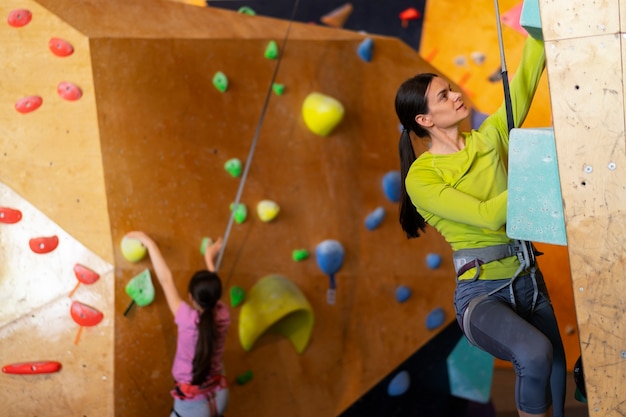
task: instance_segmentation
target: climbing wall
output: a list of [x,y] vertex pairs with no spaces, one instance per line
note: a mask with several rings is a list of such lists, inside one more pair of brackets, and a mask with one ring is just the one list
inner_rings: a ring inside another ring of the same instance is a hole
[[[203,237],[223,235],[241,179],[227,172],[224,165],[235,157],[245,163],[255,137],[258,141],[241,198],[249,211],[245,221],[234,223],[220,269],[229,305],[229,290],[237,285],[252,299],[259,282],[269,275],[280,275],[305,301],[315,320],[301,352],[293,345],[293,328],[283,321],[260,326],[260,335],[245,350],[239,338],[240,316],[248,304],[231,307],[232,323],[225,350],[225,364],[231,386],[230,416],[296,415],[301,416],[338,415],[452,321],[453,270],[448,245],[431,229],[418,240],[406,241],[397,223],[397,205],[383,186],[383,179],[397,169],[398,126],[392,103],[398,84],[419,71],[438,71],[406,45],[395,39],[303,24],[288,25],[285,21],[166,1],[8,0],[0,4],[0,14],[17,18],[17,24],[1,26],[0,39],[11,48],[0,59],[4,82],[0,101],[0,140],[4,150],[0,176],[6,189],[1,205],[24,212],[20,223],[1,225],[4,256],[20,266],[3,270],[0,284],[12,294],[2,315],[2,340],[12,347],[0,352],[2,365],[40,360],[59,361],[62,370],[46,375],[1,375],[3,415],[66,415],[68,410],[88,416],[115,416],[162,415],[170,411],[171,365],[175,347],[175,325],[159,288],[153,304],[132,307],[124,286],[135,276],[151,266],[147,259],[133,264],[122,256],[119,243],[126,232],[140,228],[155,238],[171,267],[180,291],[184,293],[189,275],[203,265],[200,247]],[[313,91],[338,100],[346,111],[337,126],[324,137],[312,132],[302,118],[302,104]],[[328,239],[340,243],[345,255],[334,276],[337,284],[335,304],[328,304],[329,273],[317,264],[316,249]],[[58,236],[58,248],[35,258],[24,244],[25,239]],[[272,40],[284,53],[275,82],[285,88],[268,93],[278,60],[265,54]],[[281,209],[271,222],[258,216],[257,205],[263,200],[273,201]],[[76,264],[87,266],[100,277],[95,283],[77,285]],[[371,61],[357,52],[368,37],[373,43]],[[49,288],[45,297],[22,304],[42,284]],[[220,71],[228,81],[227,89],[217,89],[212,78]],[[70,307],[75,300],[98,312],[86,309],[72,316]],[[403,285],[411,297],[400,303],[395,293]],[[375,227],[365,227],[373,212],[383,213]],[[310,253],[307,259],[293,260],[293,250]],[[435,312],[444,318],[427,328]],[[35,272],[42,269],[54,274],[53,280]],[[24,394],[37,389],[37,398]],[[19,347],[37,345],[31,352]]]
[[624,228],[624,188],[621,172],[626,162],[624,158],[624,54],[623,46],[625,14],[623,3],[619,1],[607,1],[595,4],[578,1],[540,1],[541,22],[545,41],[561,187],[563,196],[566,231],[572,268],[572,274],[589,411],[592,416],[613,416],[625,414],[623,400],[626,395],[624,380],[626,368],[622,328],[624,321],[624,268],[623,264]]

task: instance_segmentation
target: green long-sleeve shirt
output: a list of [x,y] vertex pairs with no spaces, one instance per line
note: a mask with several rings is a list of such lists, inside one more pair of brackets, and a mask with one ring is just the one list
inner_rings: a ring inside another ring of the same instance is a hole
[[[420,155],[412,165],[405,180],[406,189],[413,203],[426,222],[438,230],[454,250],[491,246],[511,242],[506,234],[507,182],[509,134],[507,124],[506,110],[504,102],[497,111],[486,119],[478,130],[462,133],[465,139],[465,148],[453,154],[433,154],[427,151]],[[521,63],[510,84],[510,91],[515,127],[520,127],[528,114],[532,99],[537,88],[545,65],[544,43],[529,37],[524,46]],[[516,256],[489,263],[481,267],[480,279],[510,278],[520,266]],[[474,276],[476,270],[472,269],[459,278],[466,279]]]

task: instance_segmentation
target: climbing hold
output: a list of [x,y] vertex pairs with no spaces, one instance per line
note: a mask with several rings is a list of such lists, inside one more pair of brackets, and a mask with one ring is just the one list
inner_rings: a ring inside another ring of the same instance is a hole
[[212,80],[213,84],[217,90],[221,92],[225,92],[228,88],[228,78],[223,72],[219,71],[214,74],[214,76]]
[[268,44],[265,50],[264,56],[268,59],[277,59],[277,58],[279,54],[279,50],[277,44],[274,40],[271,40]]
[[309,343],[314,323],[314,317],[312,308],[305,296],[293,282],[280,275],[269,275],[262,278],[250,289],[242,306],[239,319],[239,336],[242,347],[247,351],[251,350],[256,341],[269,329],[283,335],[289,339],[299,354],[303,353]]
[[309,255],[309,254],[308,250],[304,249],[297,249],[292,251],[292,259],[297,262],[302,261],[308,259]]
[[284,84],[273,83],[272,86],[272,90],[274,93],[275,94],[280,96],[281,95],[284,93],[285,88]]
[[519,21],[520,26],[527,31],[529,35],[535,39],[543,41],[543,35],[540,15],[539,10],[539,0],[524,0],[522,6]]
[[146,269],[131,279],[126,286],[125,291],[138,306],[147,306],[155,299],[155,289],[152,283],[150,269]]
[[272,221],[276,217],[280,210],[278,204],[270,200],[261,200],[257,205],[257,214],[261,221],[266,222],[266,223]]
[[411,7],[406,9],[399,14],[400,19],[401,19],[403,29],[408,27],[408,22],[411,20],[415,20],[420,18],[421,16],[420,12],[416,9]]
[[353,10],[353,7],[351,3],[347,3],[340,7],[333,10],[329,13],[323,16],[320,20],[324,24],[335,28],[339,28],[343,27],[346,21],[347,21]]
[[82,303],[78,301],[73,301],[70,310],[71,316],[75,322],[81,326],[85,326],[87,327],[94,326],[100,323],[103,318],[103,313],[92,307]]
[[100,278],[99,274],[85,266],[77,263],[73,268],[75,276],[78,281],[74,289],[70,292],[69,297],[73,295],[82,282],[82,284],[90,285],[94,283]]
[[488,353],[470,344],[466,337],[461,337],[452,351],[446,359],[450,392],[453,396],[473,401],[479,403],[487,403],[490,398],[493,373],[494,357]]
[[484,62],[486,58],[486,57],[485,53],[477,51],[470,53],[470,56],[473,62],[477,65],[482,65]]
[[51,52],[55,55],[59,57],[65,57],[69,56],[73,54],[74,50],[73,46],[67,41],[59,38],[51,38],[48,45]]
[[236,307],[240,305],[243,301],[245,297],[245,291],[242,287],[238,286],[232,286],[230,289],[230,295],[231,305],[232,307]]
[[437,307],[431,311],[427,317],[426,322],[426,326],[428,330],[433,330],[439,327],[444,323],[445,319],[445,312],[442,307]]
[[76,85],[70,82],[60,82],[57,87],[57,92],[61,98],[70,101],[76,101],[82,97],[82,90]]
[[133,263],[141,261],[147,254],[147,250],[145,246],[137,239],[131,238],[124,236],[121,241],[121,252],[124,258],[130,262],[134,262]]
[[19,222],[22,218],[22,214],[20,210],[10,208],[6,207],[0,207],[0,223],[9,224],[13,224]]
[[238,13],[254,16],[256,15],[256,13],[252,8],[245,6],[238,8]]
[[250,370],[248,370],[243,373],[239,375],[237,375],[236,380],[237,384],[240,385],[244,385],[253,379],[253,372]]
[[83,327],[90,327],[99,324],[103,318],[103,313],[93,307],[87,305],[77,301],[73,301],[70,308],[70,313],[73,320],[80,326],[74,341],[75,346],[78,344]]
[[15,105],[15,109],[19,112],[23,114],[29,113],[38,109],[43,103],[43,99],[39,96],[33,95],[34,96],[29,96],[18,100]]
[[226,162],[224,166],[225,169],[231,176],[236,178],[240,176],[242,172],[242,164],[239,158],[232,158],[227,161]]
[[369,38],[365,38],[359,45],[357,52],[360,58],[366,62],[371,62],[373,54],[373,48],[374,46],[373,39]]
[[382,207],[378,207],[368,215],[365,220],[365,225],[368,230],[373,230],[380,226],[385,217],[386,213],[385,209]]
[[396,203],[400,201],[401,195],[401,186],[402,184],[400,171],[393,170],[395,171],[390,171],[385,174],[382,180],[382,184],[383,190],[387,198],[392,202]]
[[461,55],[454,58],[455,65],[462,67],[466,66],[467,64],[467,60],[465,56]]
[[201,242],[200,249],[200,253],[203,255],[205,255],[206,251],[206,249],[214,243],[212,239],[209,237],[204,237]]
[[410,383],[410,374],[406,371],[401,371],[391,380],[388,386],[387,391],[389,396],[399,396],[405,393],[409,389]]
[[28,24],[32,19],[32,14],[29,10],[25,9],[17,9],[11,11],[8,16],[7,21],[10,26],[18,28],[18,27],[22,27]]
[[323,241],[316,246],[316,257],[318,266],[323,272],[329,276],[329,287],[327,291],[327,303],[331,305],[335,303],[335,298],[336,284],[335,275],[342,266],[345,252],[343,247],[340,242],[331,239]]
[[2,372],[8,374],[31,375],[37,374],[41,374],[54,373],[60,371],[62,366],[60,362],[52,361],[37,361],[33,362],[27,362],[10,364],[2,367]]
[[[236,208],[235,211],[234,215],[234,219],[237,224],[241,224],[244,223],[247,218],[247,207],[245,204],[239,203]],[[235,203],[231,203],[230,208],[231,212],[233,210],[234,204]]]
[[54,236],[46,237],[33,238],[29,240],[29,245],[31,249],[34,253],[41,254],[45,254],[50,252],[56,249],[59,243],[59,238],[55,235]]
[[426,260],[427,266],[431,269],[438,269],[442,262],[442,257],[438,254],[434,253],[430,253],[426,256]]
[[396,288],[396,298],[398,302],[402,303],[408,300],[412,294],[412,292],[410,288],[406,286],[400,286]]
[[319,93],[313,93],[308,94],[303,103],[302,112],[304,121],[308,128],[314,133],[321,136],[327,136],[339,123],[342,119],[344,114],[344,107],[339,101],[329,96]]

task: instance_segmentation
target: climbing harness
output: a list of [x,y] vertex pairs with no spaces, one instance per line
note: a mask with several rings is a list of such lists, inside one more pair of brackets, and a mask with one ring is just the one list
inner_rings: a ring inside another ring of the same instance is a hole
[[470,325],[470,317],[476,306],[489,296],[494,294],[508,286],[510,301],[513,308],[516,309],[516,304],[513,285],[516,280],[524,271],[528,271],[533,284],[533,296],[530,312],[534,311],[539,293],[536,278],[537,267],[536,266],[536,256],[543,254],[537,251],[530,241],[520,240],[516,240],[510,243],[481,248],[465,249],[458,250],[453,253],[453,261],[457,276],[457,283],[461,275],[472,268],[477,268],[473,277],[466,281],[471,282],[479,279],[481,265],[498,260],[513,256],[517,256],[520,264],[514,275],[503,284],[498,287],[487,294],[476,297],[470,301],[463,314],[462,324],[465,335],[472,344],[476,344],[471,334]]
[[[215,375],[210,378],[204,383],[201,385],[193,385],[185,383],[176,382],[174,389],[170,391],[172,396],[181,400],[191,400],[201,396],[206,398],[211,412],[210,416],[217,416],[218,414],[217,406],[215,398],[217,392],[228,387],[228,383],[226,377],[222,375]],[[180,417],[178,413],[175,409],[172,409],[175,415]]]

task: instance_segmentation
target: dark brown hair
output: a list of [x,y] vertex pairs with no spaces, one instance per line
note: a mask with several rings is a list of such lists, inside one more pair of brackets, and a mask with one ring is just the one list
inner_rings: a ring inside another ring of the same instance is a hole
[[399,140],[399,151],[401,180],[401,194],[399,220],[402,228],[408,238],[420,237],[419,230],[424,231],[426,226],[425,220],[417,211],[406,191],[405,181],[409,170],[416,158],[411,141],[410,132],[412,131],[419,137],[428,137],[428,132],[416,122],[415,116],[428,113],[428,106],[426,92],[436,74],[430,73],[423,73],[406,80],[398,89],[395,100],[395,107],[396,113],[402,125],[402,133]]

